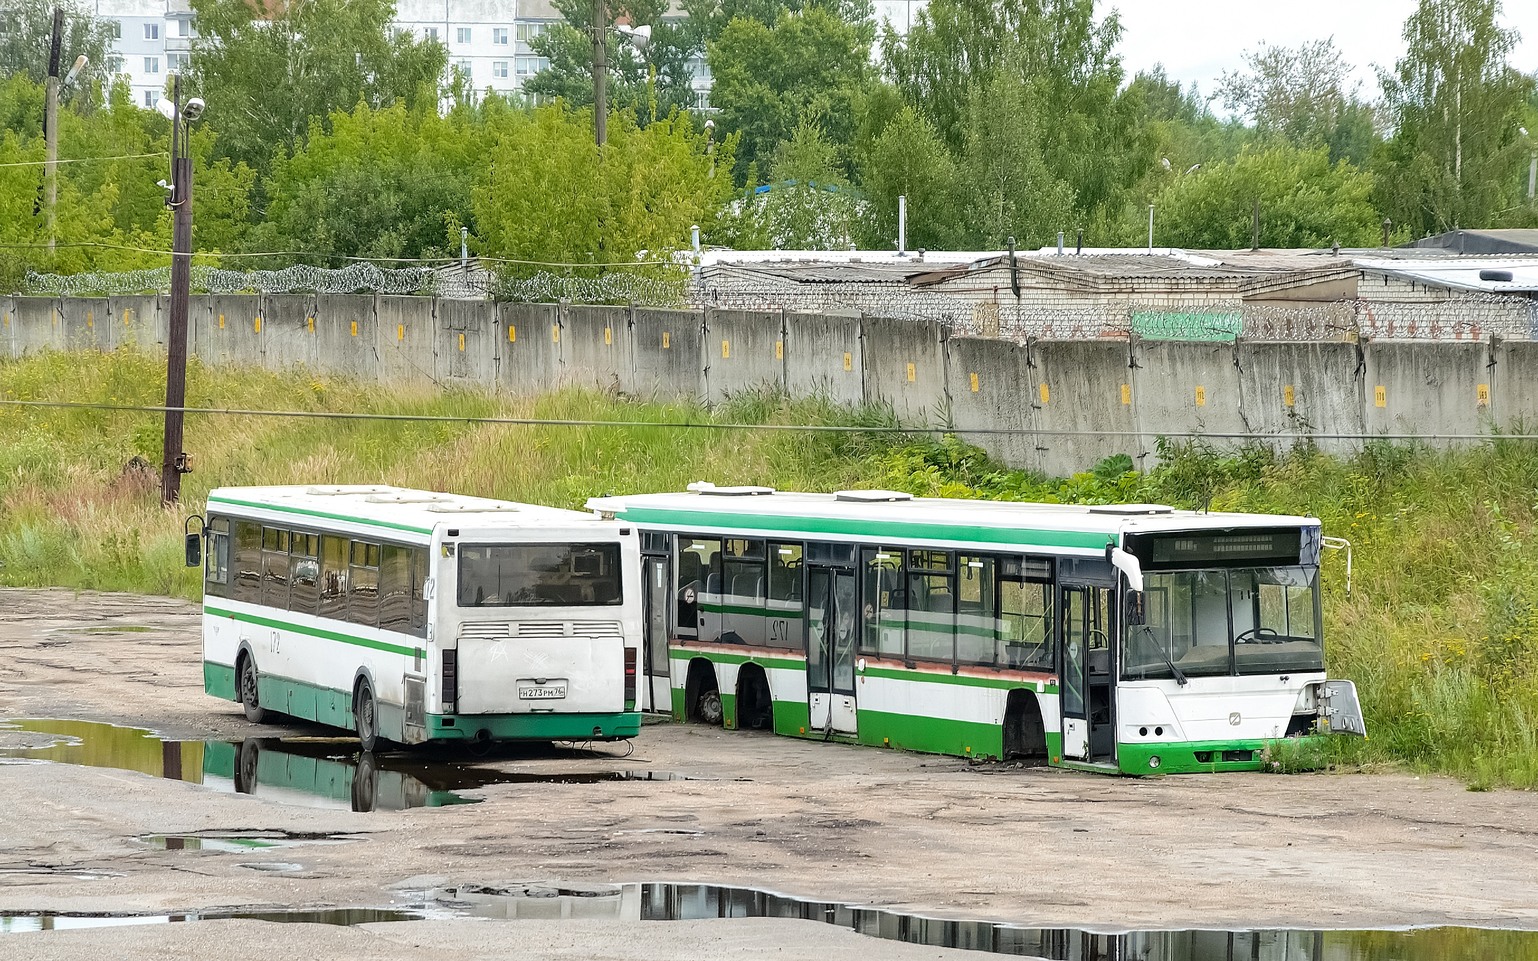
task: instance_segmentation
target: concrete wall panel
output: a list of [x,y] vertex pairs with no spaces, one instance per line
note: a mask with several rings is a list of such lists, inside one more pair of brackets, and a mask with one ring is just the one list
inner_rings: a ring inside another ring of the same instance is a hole
[[[1295,343],[1269,342],[1238,344],[1241,413],[1249,430],[1263,433],[1358,434],[1364,432],[1361,358],[1357,345],[1350,343]],[[1322,439],[1316,442],[1323,451],[1348,454],[1360,448],[1358,441]],[[1276,445],[1280,451],[1294,446],[1298,441],[1289,440]]]
[[534,396],[547,391],[557,382],[560,372],[564,340],[559,307],[549,304],[517,304],[506,303],[498,305],[497,323],[500,360],[497,383],[500,389],[519,396]]
[[706,330],[702,352],[702,368],[705,378],[707,402],[716,403],[738,394],[767,388],[777,394],[785,391],[785,379],[783,314],[778,313],[731,310],[710,310],[705,313]]
[[1526,341],[1502,341],[1495,344],[1494,355],[1492,415],[1502,429],[1513,430],[1520,426],[1527,432],[1538,430],[1538,342]]
[[[215,365],[240,362],[257,363],[260,359],[260,333],[256,328],[260,317],[258,297],[252,295],[194,295],[189,301],[189,349],[205,363]],[[169,315],[169,297],[162,301],[163,310]]]
[[14,299],[9,295],[0,294],[0,357],[13,357],[17,356],[15,345],[15,334],[16,328]]
[[1481,387],[1488,393],[1494,371],[1488,367],[1489,349],[1485,343],[1373,342],[1365,344],[1365,430],[1371,434],[1452,434],[1477,433],[1488,428],[1492,422],[1491,409],[1481,403]]
[[496,304],[489,301],[439,299],[434,302],[437,333],[437,380],[444,385],[476,386],[488,389],[496,383],[500,347],[496,337],[497,326]]
[[[1241,394],[1233,344],[1140,340],[1133,345],[1134,367],[1131,372],[1132,405],[1142,436],[1143,451],[1154,452],[1158,437],[1181,432],[1221,434],[1242,434],[1247,432],[1240,405]],[[1222,436],[1212,439],[1219,447],[1241,444],[1242,440]],[[1143,466],[1152,465],[1152,458],[1147,458]]]
[[379,339],[374,296],[365,294],[343,294],[318,296],[313,314],[315,320],[314,337],[319,368],[357,380],[377,380],[380,372]]
[[1038,469],[1040,461],[1035,437],[1027,434],[971,433],[975,429],[1031,430],[1035,426],[1032,406],[1024,401],[1030,392],[1030,373],[1027,348],[1012,342],[993,339],[955,338],[946,341],[947,381],[949,391],[951,420],[963,439],[986,449],[1012,467]]
[[[164,353],[166,349],[168,313],[161,310],[162,298],[154,295],[111,296],[108,300],[109,324],[109,343],[112,348],[131,346],[148,353]],[[189,352],[191,349],[191,311],[189,303]],[[168,297],[165,302],[169,306]]]
[[278,370],[294,366],[302,366],[327,372],[337,372],[330,366],[331,359],[320,356],[317,349],[316,324],[317,299],[315,294],[266,294],[261,297],[262,330],[264,361],[269,369]]
[[613,306],[583,306],[571,305],[560,312],[561,331],[560,348],[561,369],[558,383],[562,386],[569,385],[611,391],[621,390],[633,381],[629,308]]
[[104,351],[110,349],[110,306],[105,298],[83,298],[63,298],[60,302],[60,321],[63,331],[65,349]]
[[435,383],[435,340],[436,332],[431,299],[413,296],[381,295],[376,298],[376,344],[379,381],[389,385],[418,385]]
[[64,349],[65,343],[60,301],[54,298],[17,296],[13,298],[13,351],[16,356],[51,349]]
[[[1029,377],[1020,402],[1031,407],[1036,429],[1044,432],[1036,437],[1039,470],[1057,476],[1088,470],[1105,457],[1125,453],[1132,457],[1137,467],[1148,461],[1132,405],[1134,393],[1128,361],[1128,346],[1124,341],[1037,341],[1029,349]],[[1076,432],[1105,432],[1096,435]]]
[[787,313],[783,318],[785,333],[784,367],[787,393],[794,397],[821,396],[837,404],[860,405],[866,402],[860,320],[853,316],[828,316],[813,314]]
[[631,333],[634,376],[634,392],[638,397],[695,398],[704,396],[705,384],[701,360],[703,335],[701,314],[693,311],[638,309],[633,312]]
[[861,320],[865,392],[867,400],[889,405],[902,425],[909,426],[943,425],[947,419],[946,369],[941,328],[935,323],[868,318]]

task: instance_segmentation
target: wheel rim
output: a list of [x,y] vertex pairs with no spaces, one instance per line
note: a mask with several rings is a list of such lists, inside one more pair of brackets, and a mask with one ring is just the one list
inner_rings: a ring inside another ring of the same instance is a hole
[[358,708],[358,723],[360,738],[372,738],[375,731],[375,723],[374,702],[370,691],[366,687],[360,694],[360,702]]
[[701,696],[699,710],[701,717],[706,723],[715,724],[721,721],[723,712],[719,691],[710,691]]
[[248,661],[242,671],[241,682],[242,701],[246,705],[254,707],[258,705],[258,694],[256,674],[254,669]]

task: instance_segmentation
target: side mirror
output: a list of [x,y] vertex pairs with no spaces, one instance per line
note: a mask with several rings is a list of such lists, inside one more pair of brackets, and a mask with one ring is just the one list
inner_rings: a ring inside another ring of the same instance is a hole
[[1144,607],[1144,594],[1140,592],[1129,592],[1124,596],[1123,623],[1128,626],[1138,626],[1146,623]]
[[186,533],[185,538],[185,563],[188,568],[202,567],[202,535],[195,533]]

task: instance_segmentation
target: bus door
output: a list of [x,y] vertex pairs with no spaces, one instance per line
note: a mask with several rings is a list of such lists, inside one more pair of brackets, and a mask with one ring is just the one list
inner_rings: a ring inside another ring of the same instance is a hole
[[[856,581],[852,567],[814,566],[815,554],[808,559],[807,660],[810,728],[828,733],[855,734],[857,730],[855,677],[857,606]],[[839,547],[840,556],[847,554],[852,565],[853,549]]]
[[671,710],[667,620],[672,594],[670,587],[669,559],[665,554],[642,556],[644,622],[642,659],[645,683],[641,685],[641,702],[638,706],[641,711]]
[[1082,584],[1065,584],[1060,587],[1059,605],[1062,636],[1059,651],[1060,704],[1062,717],[1063,758],[1094,762],[1112,762],[1115,758],[1113,705],[1114,669],[1110,639],[1114,635],[1110,619],[1113,587]]

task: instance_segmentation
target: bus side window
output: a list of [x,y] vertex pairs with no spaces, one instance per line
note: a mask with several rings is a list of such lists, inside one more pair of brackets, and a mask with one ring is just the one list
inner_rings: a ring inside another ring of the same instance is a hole
[[321,573],[320,616],[342,620],[347,619],[348,569],[348,556],[349,542],[346,538],[333,535],[323,535],[321,543]]
[[733,538],[725,540],[722,564],[722,608],[721,641],[763,646],[768,640],[764,612],[766,597],[765,541]]
[[379,626],[383,629],[405,633],[408,629],[410,620],[411,563],[410,549],[401,545],[385,544],[382,548],[379,577]]
[[805,649],[805,635],[803,615],[803,566],[804,549],[800,543],[770,542],[767,548],[768,570],[768,597],[766,608],[769,629],[768,646],[799,650]]
[[958,607],[956,622],[957,662],[964,664],[993,665],[996,661],[995,627],[998,616],[998,600],[995,588],[995,561],[993,557],[961,555],[958,559],[957,567]]
[[904,583],[903,549],[899,548],[864,548],[861,553],[864,587],[862,608],[863,630],[860,643],[861,653],[900,658],[905,657],[905,633],[907,622],[907,593]]
[[999,581],[1000,613],[997,623],[1003,663],[1011,669],[1051,670],[1055,651],[1053,641],[1051,586],[1049,582],[1039,582],[1012,577]]
[[230,550],[230,530],[231,524],[228,518],[220,517],[211,517],[208,526],[208,547],[205,559],[205,594],[217,597],[229,597],[231,593],[229,578]]
[[319,535],[294,531],[290,536],[291,582],[289,607],[292,611],[309,614],[317,614],[319,606]]
[[427,634],[428,607],[425,595],[426,580],[429,570],[428,553],[426,549],[414,546],[410,551],[411,566],[410,581],[410,611],[409,630],[412,635],[425,638]]
[[[675,557],[677,627],[678,637],[714,641],[720,633],[720,591],[721,573],[720,558],[722,546],[720,540],[680,536],[675,539],[677,547]],[[716,609],[711,613],[706,608],[713,605]],[[714,591],[715,597],[706,597]]]
[[235,579],[233,598],[240,601],[255,603],[261,603],[262,551],[262,529],[260,524],[252,521],[241,520],[236,522],[235,531],[234,557]]
[[348,573],[348,621],[365,626],[377,626],[379,618],[379,584],[381,547],[377,544],[352,540]]
[[907,633],[907,658],[951,663],[955,657],[956,601],[956,582],[951,555],[945,551],[909,550],[908,554]]

